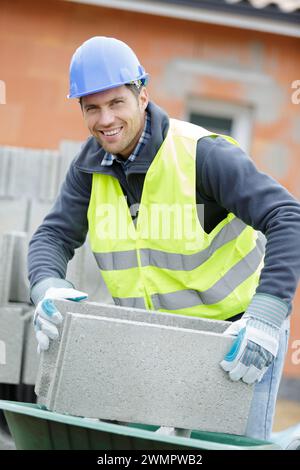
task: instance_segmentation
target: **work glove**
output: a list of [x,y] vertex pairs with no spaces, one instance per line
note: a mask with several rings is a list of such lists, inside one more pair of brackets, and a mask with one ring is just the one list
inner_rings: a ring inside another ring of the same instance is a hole
[[56,325],[58,325],[62,323],[63,318],[61,314],[57,309],[53,301],[56,299],[64,299],[72,301],[79,301],[87,299],[88,295],[86,293],[70,288],[49,288],[45,293],[44,297],[38,304],[35,311],[33,320],[35,332],[38,343],[37,351],[39,353],[49,348],[50,339],[55,340],[60,336]]
[[246,313],[241,319],[231,324],[224,333],[224,335],[232,335],[236,338],[224,359],[220,364],[223,369],[228,372],[231,380],[236,381],[241,380],[248,384],[252,384],[256,382],[260,382],[268,368],[276,356],[278,351],[280,328],[257,318],[252,317]]

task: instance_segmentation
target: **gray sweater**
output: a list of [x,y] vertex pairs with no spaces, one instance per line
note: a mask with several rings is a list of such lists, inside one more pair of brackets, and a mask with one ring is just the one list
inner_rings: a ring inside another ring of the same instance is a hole
[[[270,297],[282,308],[282,320],[290,310],[300,273],[300,253],[298,244],[300,240],[300,205],[289,192],[271,177],[257,170],[252,160],[238,147],[219,137],[207,137],[200,140],[197,145],[196,168],[196,193],[197,203],[204,204],[204,230],[209,233],[230,211],[243,221],[265,235],[267,240],[264,266],[256,292]],[[149,103],[148,110],[151,116],[151,137],[138,156],[125,170],[118,162],[114,161],[112,166],[101,166],[100,164],[105,152],[93,136],[89,138],[71,164],[54,206],[30,241],[28,264],[32,299],[35,304],[42,298],[48,287],[71,286],[65,279],[67,264],[74,254],[74,250],[82,245],[85,240],[88,228],[87,213],[90,197],[93,173],[111,174],[118,178],[129,205],[140,203],[145,175],[165,137],[169,126],[169,119],[165,112],[153,103]]]

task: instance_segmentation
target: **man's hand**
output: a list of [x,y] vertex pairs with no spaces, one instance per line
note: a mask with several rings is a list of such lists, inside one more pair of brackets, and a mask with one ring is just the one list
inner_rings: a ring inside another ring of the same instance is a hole
[[56,326],[62,323],[63,318],[61,314],[55,306],[53,300],[58,299],[64,299],[74,301],[79,301],[87,299],[88,295],[86,293],[70,288],[49,288],[46,292],[42,300],[38,304],[35,311],[33,319],[36,337],[38,342],[38,353],[49,348],[49,339],[56,340],[59,336],[58,330]]
[[246,314],[241,319],[231,324],[223,334],[236,336],[236,340],[234,341],[230,350],[220,364],[223,369],[228,372],[231,380],[236,381],[241,380],[249,385],[260,381],[277,354],[279,342],[279,328],[275,326],[256,318],[252,318]]

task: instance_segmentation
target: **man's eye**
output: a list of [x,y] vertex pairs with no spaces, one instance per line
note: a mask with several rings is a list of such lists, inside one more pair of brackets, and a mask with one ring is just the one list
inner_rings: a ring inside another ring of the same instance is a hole
[[120,100],[113,101],[115,102],[112,104],[118,104],[123,103],[123,100],[120,99]]

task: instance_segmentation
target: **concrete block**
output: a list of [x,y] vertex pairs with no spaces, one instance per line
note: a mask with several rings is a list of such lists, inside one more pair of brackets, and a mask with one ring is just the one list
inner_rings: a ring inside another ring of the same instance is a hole
[[0,305],[6,305],[9,301],[30,303],[29,292],[29,285],[27,277],[27,260],[28,242],[27,233],[13,231],[4,234],[0,239],[0,258],[1,262],[0,267]]
[[66,277],[71,283],[79,289],[79,285],[80,286],[80,290],[84,290],[82,286],[81,288],[82,281],[84,277],[84,265],[85,265],[84,261],[86,250],[84,246],[82,246],[76,250],[73,258],[68,264],[67,270]]
[[0,308],[0,383],[18,384],[20,382],[20,378],[22,362],[23,336],[24,336],[24,322],[22,316],[23,308],[5,307]]
[[[75,255],[68,265],[66,277],[72,283],[79,289],[88,293],[89,295],[89,299],[93,301],[98,301],[106,303],[113,303],[112,299],[104,282],[90,248],[88,240],[84,245],[75,251]],[[32,237],[34,233],[43,221],[44,217],[48,214],[54,204],[31,200],[30,205],[28,227],[28,241]]]
[[[71,310],[76,313],[80,313],[86,315],[102,316],[112,318],[163,325],[168,326],[214,332],[219,333],[223,333],[228,326],[228,322],[211,320],[175,314],[153,311],[147,311],[139,309],[122,307],[91,302],[70,302],[62,300],[56,300],[55,304],[65,318],[67,312]],[[46,354],[42,354],[40,365],[37,376],[35,390],[41,404],[45,404],[49,393],[49,389],[55,370],[55,366],[59,349],[60,340],[51,344],[49,349]]]
[[21,382],[27,385],[35,385],[36,379],[39,362],[40,357],[37,352],[37,341],[35,335],[33,324],[33,317],[34,309],[31,309],[24,317],[25,328],[24,333],[23,363]]
[[40,155],[40,161],[41,169],[39,183],[39,193],[38,197],[41,202],[54,201],[58,193],[59,172],[61,156],[57,151],[45,150],[39,151]]
[[88,293],[90,301],[95,301],[112,304],[113,302],[112,298],[105,284],[95,259],[91,251],[88,241],[87,240],[83,246],[76,250],[74,257],[69,263],[68,266],[66,278],[75,286],[82,291]]
[[62,140],[59,146],[60,162],[58,180],[58,187],[60,187],[64,180],[67,172],[72,161],[76,156],[79,152],[82,146],[82,142],[76,141]]
[[66,313],[60,342],[53,342],[48,352],[43,354],[36,389],[40,401],[53,411],[95,418],[116,420],[238,434],[244,434],[252,396],[253,389],[245,384],[231,382],[219,364],[232,343],[232,339],[210,331],[210,328],[224,331],[228,323],[188,317],[178,315],[94,304],[86,302],[76,304],[64,301],[56,301],[57,306],[63,313],[70,310],[82,313]]
[[28,238],[27,233],[23,232],[11,232],[10,235],[13,240],[13,251],[12,262],[11,275],[9,297],[9,302],[19,302],[30,303],[30,296],[29,283],[27,275],[27,265],[28,243]]
[[29,240],[32,236],[39,226],[43,221],[44,217],[48,214],[51,209],[53,205],[53,203],[47,202],[41,202],[37,200],[31,200],[30,203],[28,214],[28,220],[27,229]]
[[40,199],[44,201],[53,200],[57,193],[59,160],[60,158],[58,151],[32,149],[12,147],[2,147],[0,150],[0,162],[3,172],[0,181],[0,195],[5,197],[16,198]]
[[148,323],[68,313],[66,317],[61,344],[51,388],[51,396],[46,406],[53,411],[94,418],[108,419],[184,428],[236,434],[244,434],[252,395],[252,389],[244,384],[231,382],[220,368],[219,364],[232,343],[232,339],[213,333]]
[[1,169],[0,176],[0,197],[7,197],[8,193],[8,185],[10,180],[11,168],[11,163],[12,161],[9,149],[8,147],[0,147],[0,165]]
[[89,302],[71,302],[64,300],[56,300],[55,304],[64,317],[68,312],[79,313],[85,315],[99,316],[124,320],[134,321],[188,329],[218,333],[222,334],[230,324],[229,322],[212,320],[190,316],[154,311],[147,311],[142,309],[122,307],[114,305],[108,305],[103,303]]
[[0,306],[5,305],[9,302],[10,288],[13,256],[14,242],[14,237],[9,233],[0,236]]
[[20,231],[24,231],[26,229],[26,225],[28,206],[28,201],[25,199],[0,199],[0,221],[1,219],[0,228],[0,236],[6,232],[14,230]]

